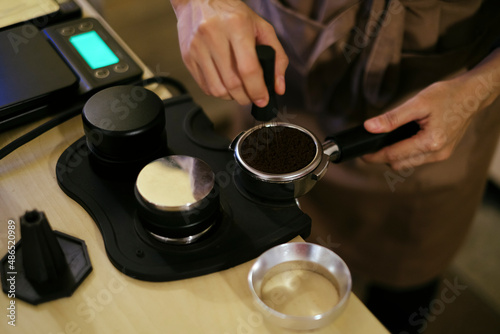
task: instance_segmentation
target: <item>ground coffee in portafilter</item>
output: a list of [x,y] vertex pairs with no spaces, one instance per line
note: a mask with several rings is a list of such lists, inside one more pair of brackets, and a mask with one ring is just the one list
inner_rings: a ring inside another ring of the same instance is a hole
[[241,149],[241,157],[248,165],[262,172],[274,174],[283,174],[293,172],[301,169],[307,166],[313,159],[316,153],[316,146],[313,139],[307,134],[297,129],[283,126],[275,126],[271,127],[263,127],[254,131],[242,142]]

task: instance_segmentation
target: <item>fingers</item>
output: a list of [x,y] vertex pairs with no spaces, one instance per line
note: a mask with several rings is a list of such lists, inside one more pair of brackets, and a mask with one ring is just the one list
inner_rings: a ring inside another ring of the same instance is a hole
[[272,46],[276,51],[275,78],[275,92],[282,95],[285,90],[284,74],[288,63],[288,59],[271,25],[252,11],[248,6],[238,1],[229,1],[215,4],[205,3],[189,3],[178,12],[178,21],[179,39],[184,62],[198,84],[206,94],[226,99],[235,99],[240,105],[248,104],[252,102],[261,107],[267,106],[269,99],[269,94],[266,87],[262,70],[255,49],[256,44],[266,44]]
[[[214,66],[212,66],[213,71],[205,69],[205,70],[201,69],[200,65],[196,64],[195,65],[197,75],[193,74],[198,84],[205,94],[217,97],[226,100],[231,100],[232,98],[228,93],[225,88],[217,73]],[[211,72],[213,77],[207,79],[207,74]]]
[[392,145],[372,154],[367,154],[362,157],[362,160],[368,163],[374,163],[385,164],[395,170],[399,170],[409,166],[417,166],[423,164],[427,157],[428,153],[416,148],[412,140],[406,140]]
[[276,85],[275,89],[277,94],[282,95],[284,94],[286,89],[285,80],[285,73],[289,63],[289,59],[280,43],[277,41],[276,48]]
[[401,170],[406,168],[419,166],[425,164],[444,160],[449,158],[453,150],[455,142],[449,140],[444,131],[425,129],[425,128],[416,135],[411,138],[405,140],[394,144],[375,153],[365,155],[361,158],[368,163],[385,163],[395,170]]
[[218,28],[213,26],[214,23],[206,24],[211,26],[202,25],[199,29],[200,33],[192,39],[186,53],[183,56],[183,60],[196,81],[205,94],[225,99],[233,99],[242,104],[248,104],[250,101],[242,85],[240,78],[234,70],[234,59],[229,41],[216,35]]
[[273,27],[266,22],[265,21],[257,32],[257,43],[263,45],[267,45],[272,46],[276,53],[275,66],[275,90],[277,94],[282,95],[284,94],[286,89],[285,84],[285,73],[289,63],[289,59],[284,50],[276,35]]
[[414,120],[420,120],[428,116],[429,112],[424,105],[421,104],[419,100],[411,100],[398,107],[380,115],[367,120],[364,123],[365,129],[370,132],[375,133],[383,133],[392,131],[401,126]]
[[[225,93],[242,105],[248,104],[254,101],[267,104],[267,91],[260,92],[257,90],[252,90],[255,84],[252,82],[260,79],[262,82],[257,82],[257,85],[263,85],[263,80],[262,70],[255,55],[252,59],[250,52],[250,59],[247,59],[249,52],[244,52],[244,57],[240,54],[239,47],[230,41],[225,40],[224,45],[218,45],[219,52],[213,54],[213,59],[222,83]],[[254,40],[246,40],[240,44],[244,44],[247,49],[254,50],[255,48]]]
[[418,121],[421,129],[417,134],[407,139],[384,148],[372,154],[366,154],[361,159],[368,163],[384,163],[397,170],[406,166],[410,163],[414,166],[420,165],[429,160],[429,153],[432,151],[423,144],[427,137],[425,130],[428,120],[429,113],[425,105],[421,105],[417,102],[410,100],[402,105],[385,113],[365,121],[364,125],[366,130],[373,133],[384,133],[393,131],[403,125],[413,121]]
[[444,160],[449,158],[466,130],[468,122],[462,122],[460,127],[451,127],[445,116],[449,110],[449,106],[456,103],[454,97],[455,87],[444,82],[431,85],[402,105],[390,111],[366,121],[364,125],[367,130],[373,133],[379,133],[392,131],[402,125],[412,121],[417,121],[421,129],[417,134],[410,138],[387,147],[375,153],[366,155],[361,158],[366,162],[371,163],[384,163],[396,170]]
[[234,70],[241,79],[241,83],[245,93],[246,93],[249,101],[255,103],[258,107],[263,107],[267,105],[269,100],[269,94],[265,85],[263,71],[258,59],[255,49],[255,41],[238,37],[237,37],[231,41],[233,47],[235,62],[235,66]]
[[231,98],[222,81],[214,63],[212,58],[209,55],[209,51],[204,48],[197,51],[198,56],[195,58],[199,61],[186,63],[187,66],[196,81],[205,94],[224,99],[231,99]]
[[241,106],[252,102],[261,107],[266,106],[269,100],[269,95],[265,84],[262,70],[255,51],[255,40],[248,38],[249,34],[243,32],[237,35],[237,38],[232,39],[216,38],[213,33],[218,30],[214,29],[206,32],[203,37],[203,41],[195,40],[191,45],[187,57],[183,60],[199,86],[206,94],[225,99],[230,98],[236,100]]
[[[233,27],[240,33],[231,35],[229,41],[231,48],[233,58],[231,62],[232,68],[227,66],[228,63],[223,61],[218,62],[220,69],[222,79],[230,95],[234,98],[241,104],[252,102],[258,106],[263,107],[267,105],[269,101],[269,93],[265,85],[263,72],[255,50],[256,43],[270,45],[276,51],[275,72],[275,92],[282,95],[285,91],[285,85],[284,74],[288,65],[288,58],[279,42],[271,25],[259,18],[257,24],[256,33],[251,29],[252,25],[236,22]],[[239,99],[234,93],[237,90]]]

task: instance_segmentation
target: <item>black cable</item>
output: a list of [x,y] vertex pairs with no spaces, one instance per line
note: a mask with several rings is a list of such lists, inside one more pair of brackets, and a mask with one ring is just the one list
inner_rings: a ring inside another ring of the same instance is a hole
[[79,105],[71,107],[65,110],[55,117],[32,130],[18,138],[14,140],[10,143],[0,149],[0,160],[20,147],[56,126],[76,116],[81,112],[83,105],[79,104]]

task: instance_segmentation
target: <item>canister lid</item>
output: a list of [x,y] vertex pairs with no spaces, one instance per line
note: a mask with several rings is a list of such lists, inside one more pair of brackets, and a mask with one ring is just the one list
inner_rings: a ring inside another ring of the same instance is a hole
[[98,92],[89,99],[83,108],[82,117],[88,145],[92,152],[102,158],[112,160],[136,160],[154,150],[160,141],[160,137],[165,128],[165,117],[163,104],[160,98],[154,93],[142,87],[129,85],[111,87]]

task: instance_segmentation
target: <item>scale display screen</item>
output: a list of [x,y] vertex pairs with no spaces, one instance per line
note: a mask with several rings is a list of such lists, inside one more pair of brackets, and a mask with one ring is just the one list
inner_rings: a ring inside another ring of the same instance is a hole
[[76,35],[69,38],[70,43],[71,43],[82,57],[92,69],[96,69],[118,63],[119,59],[110,48],[103,40],[96,31],[90,31],[88,32]]

